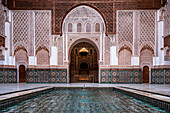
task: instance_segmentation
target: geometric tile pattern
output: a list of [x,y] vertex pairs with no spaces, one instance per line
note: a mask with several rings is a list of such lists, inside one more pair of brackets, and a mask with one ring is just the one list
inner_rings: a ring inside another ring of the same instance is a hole
[[101,69],[101,83],[142,83],[142,76],[141,69],[134,69],[136,70],[128,69]]
[[151,74],[152,72],[151,77],[151,83],[154,84],[165,84],[163,83],[168,84],[170,84],[170,69],[152,69]]
[[67,70],[65,69],[27,69],[27,75],[26,82],[29,83],[67,83]]
[[154,46],[155,44],[155,28],[156,24],[155,26],[156,16],[156,11],[150,11],[146,10],[148,11],[140,11],[140,45],[144,43],[145,42],[151,42]]
[[49,48],[50,36],[51,22],[50,20],[51,16],[51,12],[47,11],[42,12],[40,11],[35,11],[35,46],[37,51],[38,47],[42,45],[43,44],[48,50]]
[[119,44],[122,42],[126,42],[124,41],[130,42],[133,46],[133,12],[131,11],[119,11],[118,14],[118,27],[117,25],[118,29],[118,40]]
[[4,9],[3,11],[4,7],[1,3],[0,5],[0,35],[3,36],[5,35],[5,22]]
[[14,47],[16,43],[21,42],[19,43],[24,43],[26,46],[28,42],[28,30],[29,26],[28,21],[29,20],[28,15],[29,15],[28,12],[24,11],[14,11],[12,12],[13,24],[13,41]]
[[17,70],[15,69],[8,69],[2,68],[4,69],[0,69],[0,83],[16,83],[17,81]]

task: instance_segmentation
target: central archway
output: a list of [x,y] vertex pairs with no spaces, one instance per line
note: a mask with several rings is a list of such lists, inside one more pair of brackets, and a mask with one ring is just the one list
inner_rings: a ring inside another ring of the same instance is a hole
[[[70,74],[70,83],[78,83],[82,82],[93,83],[95,82],[96,84],[98,81],[98,51],[95,46],[93,46],[94,44],[89,43],[90,41],[89,42],[84,40],[80,40],[73,44],[73,46],[70,50],[70,68],[69,66]],[[83,47],[84,48],[86,49],[88,53],[87,54],[82,56],[80,53],[80,51]]]

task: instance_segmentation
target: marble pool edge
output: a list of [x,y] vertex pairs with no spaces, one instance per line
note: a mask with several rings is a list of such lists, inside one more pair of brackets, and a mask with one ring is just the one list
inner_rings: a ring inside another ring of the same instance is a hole
[[[4,98],[0,98],[0,111],[1,111],[8,108],[9,107],[13,106],[23,101],[30,99],[39,95],[47,93],[54,90],[61,89],[113,89],[111,90],[116,91],[124,94],[134,98],[142,101],[152,105],[168,112],[170,112],[170,102],[167,100],[161,100],[157,98],[155,98],[149,95],[147,95],[144,93],[139,93],[134,91],[134,92],[127,89],[126,89],[119,87],[45,87],[47,88],[36,89],[38,90],[28,91],[24,93],[20,92],[19,92],[16,94],[15,95]],[[10,95],[12,95],[11,93]]]

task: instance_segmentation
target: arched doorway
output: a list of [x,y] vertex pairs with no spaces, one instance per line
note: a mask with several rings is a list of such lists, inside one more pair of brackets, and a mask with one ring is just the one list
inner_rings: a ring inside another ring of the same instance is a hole
[[[98,82],[98,58],[96,48],[91,44],[87,42],[80,42],[74,46],[71,50],[70,61],[70,82],[73,83],[85,82],[89,83]],[[81,52],[85,52],[86,53],[81,53]]]
[[144,66],[143,69],[143,83],[149,83],[149,67],[148,66]]
[[26,75],[25,66],[24,65],[20,65],[19,68],[19,82],[26,82]]

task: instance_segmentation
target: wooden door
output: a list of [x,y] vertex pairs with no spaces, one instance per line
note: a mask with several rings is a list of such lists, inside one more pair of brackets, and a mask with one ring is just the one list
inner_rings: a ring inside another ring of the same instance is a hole
[[149,68],[150,67],[147,66],[143,67],[143,83],[149,83]]
[[26,74],[25,67],[26,66],[22,65],[20,66],[19,67],[19,82],[26,82]]

